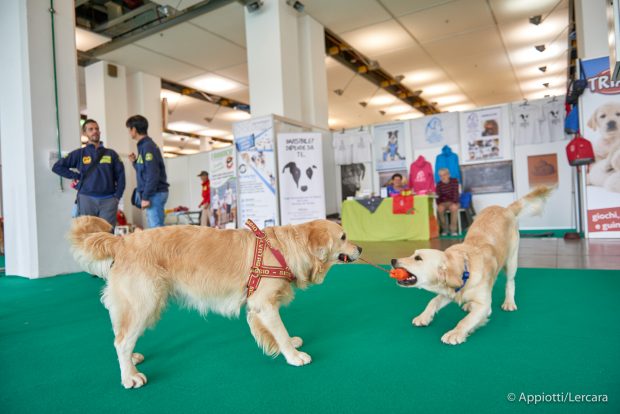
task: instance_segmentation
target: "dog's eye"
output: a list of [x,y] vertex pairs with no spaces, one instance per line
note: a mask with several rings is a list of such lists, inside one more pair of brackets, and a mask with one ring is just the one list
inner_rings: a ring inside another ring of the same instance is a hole
[[601,114],[601,119],[604,119],[606,116],[606,114]]
[[418,255],[417,254],[414,258],[414,260],[418,261],[422,261],[422,257]]
[[343,233],[341,237],[341,241],[342,239],[343,241],[346,240],[346,233]]

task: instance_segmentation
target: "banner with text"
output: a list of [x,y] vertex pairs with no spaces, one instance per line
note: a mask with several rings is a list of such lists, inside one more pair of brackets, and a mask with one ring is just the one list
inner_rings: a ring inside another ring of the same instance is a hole
[[324,174],[322,152],[322,135],[318,133],[285,133],[278,134],[277,145],[278,151],[280,202],[282,224],[297,224],[317,219],[324,219],[326,215],[324,187]]
[[215,227],[222,228],[236,228],[237,204],[237,182],[235,162],[234,146],[208,152],[209,154],[211,193],[210,223]]
[[618,133],[620,124],[620,83],[610,79],[610,72],[609,59],[606,57],[582,61],[583,71],[588,82],[588,86],[580,99],[580,106],[579,111],[581,116],[580,127],[583,136],[592,142],[596,161],[588,166],[586,193],[587,227],[588,237],[595,238],[620,238],[620,134]]
[[234,141],[237,155],[238,186],[239,226],[243,227],[246,220],[251,219],[261,228],[270,226],[279,225],[278,203],[277,199],[276,166],[274,148],[274,122],[272,116],[265,116],[233,124]]

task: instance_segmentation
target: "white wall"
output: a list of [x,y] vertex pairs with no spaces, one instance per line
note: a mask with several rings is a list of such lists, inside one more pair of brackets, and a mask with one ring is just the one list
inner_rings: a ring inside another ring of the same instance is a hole
[[169,192],[169,196],[166,208],[173,208],[179,206],[184,206],[188,207],[190,211],[196,211],[201,201],[201,183],[200,178],[196,176],[203,170],[209,171],[209,166],[208,153],[205,152],[193,155],[181,156],[174,158],[166,158],[165,162],[168,179],[170,185]]

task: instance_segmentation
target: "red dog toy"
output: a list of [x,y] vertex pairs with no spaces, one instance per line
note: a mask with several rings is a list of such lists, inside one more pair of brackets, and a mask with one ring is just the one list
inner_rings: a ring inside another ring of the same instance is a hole
[[390,277],[400,281],[400,280],[404,280],[408,278],[409,277],[409,273],[404,269],[400,268],[395,268],[397,269],[392,269],[390,272]]

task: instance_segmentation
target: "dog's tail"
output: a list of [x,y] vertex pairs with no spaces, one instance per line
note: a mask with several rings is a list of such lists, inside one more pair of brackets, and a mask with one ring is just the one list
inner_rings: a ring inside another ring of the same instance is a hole
[[514,202],[507,207],[517,217],[525,215],[540,215],[542,212],[547,199],[555,189],[554,187],[543,186],[539,186],[525,196]]
[[122,237],[111,234],[112,226],[106,221],[100,218],[92,216],[82,216],[73,220],[72,226],[69,235],[69,239],[72,245],[72,251],[74,258],[82,267],[86,271],[102,278],[107,279],[108,274],[117,251],[123,242]]

